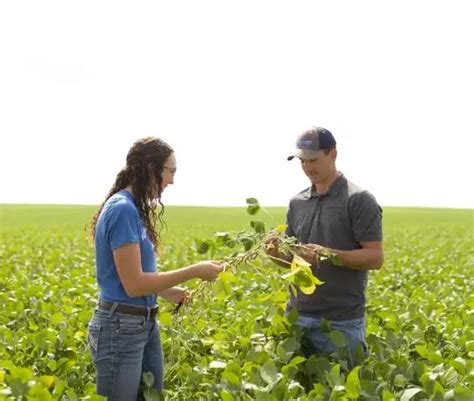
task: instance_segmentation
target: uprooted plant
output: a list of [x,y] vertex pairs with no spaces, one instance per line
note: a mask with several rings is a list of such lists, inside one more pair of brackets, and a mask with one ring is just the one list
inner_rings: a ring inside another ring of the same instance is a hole
[[[229,271],[236,274],[243,265],[250,265],[259,257],[272,259],[291,268],[289,272],[281,275],[282,279],[287,281],[294,293],[298,287],[304,294],[311,294],[315,291],[317,286],[325,284],[312,274],[311,263],[305,260],[305,255],[312,255],[312,262],[318,264],[321,260],[330,259],[336,261],[337,256],[328,248],[315,244],[301,244],[293,237],[289,237],[285,234],[287,226],[281,223],[267,232],[263,221],[251,220],[250,225],[253,230],[234,232],[216,232],[214,239],[203,240],[195,239],[197,253],[208,254],[213,258],[219,255],[224,264],[224,271]],[[202,281],[195,289],[191,291],[185,305],[190,305],[194,299],[209,296],[212,283]],[[260,210],[270,215],[259,203],[256,198],[247,198],[247,213],[252,216],[256,215]],[[265,252],[272,248],[277,248],[280,254],[287,255],[284,259],[275,256],[271,256]],[[174,310],[179,311],[181,305]],[[226,253],[230,253],[230,255],[221,256]]]

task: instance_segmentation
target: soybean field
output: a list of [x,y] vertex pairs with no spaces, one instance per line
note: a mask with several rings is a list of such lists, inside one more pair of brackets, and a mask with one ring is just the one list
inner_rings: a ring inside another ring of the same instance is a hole
[[[369,272],[367,315],[367,342],[370,354],[362,364],[352,367],[330,356],[303,357],[300,345],[301,331],[293,324],[295,315],[285,316],[289,282],[283,277],[287,271],[260,255],[239,266],[235,271],[226,271],[211,285],[203,287],[197,280],[187,282],[188,287],[197,289],[192,304],[173,313],[174,305],[160,298],[159,320],[165,357],[165,400],[383,400],[473,400],[474,367],[473,210],[386,207],[383,214],[385,263],[381,270]],[[96,206],[0,205],[0,400],[101,400],[95,395],[94,372],[87,346],[87,324],[99,298],[95,281],[94,249],[88,238],[87,226]],[[267,230],[285,222],[285,208],[268,208],[268,213],[248,214],[246,208],[165,207],[166,228],[163,232],[158,261],[160,271],[182,267],[203,259],[222,259],[255,247],[255,238],[245,233]],[[157,400],[161,397],[149,388],[153,378],[145,374],[143,382],[146,400]],[[343,347],[343,340],[328,326],[328,335]]]

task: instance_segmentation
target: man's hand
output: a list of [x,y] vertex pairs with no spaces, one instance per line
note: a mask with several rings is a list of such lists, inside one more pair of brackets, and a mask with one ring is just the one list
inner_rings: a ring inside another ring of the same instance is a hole
[[271,257],[277,258],[279,257],[278,242],[278,234],[269,234],[263,241],[263,248],[266,254]]
[[318,255],[317,250],[310,246],[312,244],[305,244],[305,245],[298,248],[297,253],[298,255],[306,261],[311,264],[313,264],[317,263],[318,259]]
[[265,252],[270,258],[272,261],[282,267],[289,268],[291,265],[292,255],[288,255],[284,254],[279,251],[278,243],[279,239],[279,234],[275,233],[273,234],[269,234],[263,241],[263,248]]
[[[333,264],[341,264],[340,259],[335,252],[331,249],[321,246],[317,244],[307,243],[309,244],[303,244],[298,247],[297,254],[308,262],[312,264],[317,264],[321,260],[330,259]],[[339,261],[339,263],[335,262]]]

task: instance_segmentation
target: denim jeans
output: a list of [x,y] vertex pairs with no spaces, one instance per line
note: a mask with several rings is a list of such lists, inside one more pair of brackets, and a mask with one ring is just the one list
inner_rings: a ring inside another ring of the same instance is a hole
[[331,331],[338,331],[344,335],[345,341],[345,345],[341,347],[336,346],[332,340],[330,334],[325,332],[321,328],[321,318],[299,315],[296,324],[303,329],[303,350],[307,357],[313,354],[332,354],[337,352],[338,356],[348,360],[350,366],[360,361],[367,355],[367,347],[365,341],[365,317],[355,319],[339,321],[330,321]]
[[150,319],[143,317],[132,315],[97,309],[88,325],[88,342],[92,361],[96,368],[97,378],[96,385],[98,394],[106,397],[110,401],[130,401],[142,399],[139,388],[143,372],[151,372],[154,377],[154,387],[161,391],[163,386],[163,356],[158,324],[154,318]]

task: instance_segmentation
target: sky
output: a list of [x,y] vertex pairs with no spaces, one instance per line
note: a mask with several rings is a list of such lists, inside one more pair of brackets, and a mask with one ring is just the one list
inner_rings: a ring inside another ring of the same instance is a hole
[[474,192],[472,188],[474,113],[474,54],[472,50],[474,2],[470,1],[274,1],[115,1],[19,1],[0,1],[0,203],[99,204],[108,192],[134,140],[147,136],[160,136],[175,149],[178,169],[174,185],[166,189],[162,201],[168,205],[244,206],[246,197],[256,197],[263,206],[286,206],[291,196],[310,185],[298,162],[285,160],[294,151],[296,136],[305,128],[313,125],[328,128],[336,138],[338,149],[337,166],[348,179],[369,190],[382,206],[474,207]]

